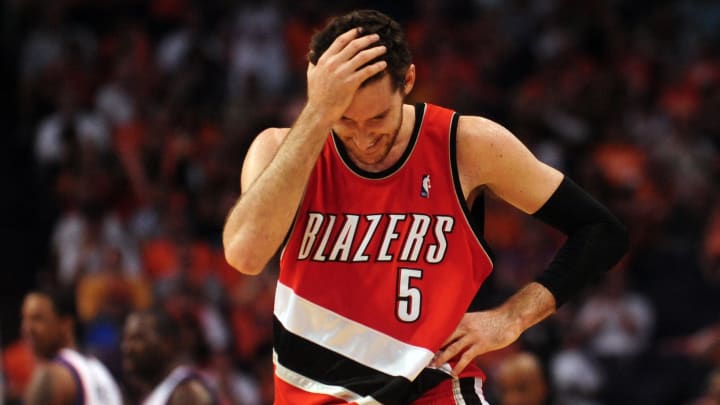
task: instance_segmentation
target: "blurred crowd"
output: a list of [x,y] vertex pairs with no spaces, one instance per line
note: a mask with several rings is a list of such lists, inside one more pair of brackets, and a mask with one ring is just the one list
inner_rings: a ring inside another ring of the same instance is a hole
[[[720,99],[720,3],[711,1],[625,0],[420,0],[395,2],[252,0],[16,0],[5,3],[6,68],[16,79],[12,89],[11,149],[25,165],[15,168],[27,197],[11,214],[28,219],[31,268],[15,269],[36,285],[54,285],[75,290],[82,329],[81,346],[119,373],[119,339],[127,312],[160,304],[183,320],[192,338],[196,364],[213,377],[228,404],[266,404],[272,397],[272,306],[277,264],[274,260],[260,276],[242,277],[224,262],[220,236],[225,215],[239,195],[239,173],[245,153],[254,136],[266,126],[290,126],[304,101],[307,43],[328,16],[357,8],[375,7],[399,20],[406,29],[419,79],[409,102],[426,101],[494,119],[512,130],[540,159],[566,172],[603,202],[629,227],[632,243],[628,256],[597,286],[566,305],[554,316],[528,331],[515,345],[477,360],[488,370],[487,395],[493,404],[521,403],[501,379],[518,353],[527,354],[539,365],[543,385],[537,404],[720,404]],[[495,272],[481,292],[485,305],[492,306],[540,274],[562,241],[558,233],[487,195],[486,237],[495,254]],[[32,358],[17,331],[16,313],[3,315],[3,382],[6,401],[18,399],[32,369]]]

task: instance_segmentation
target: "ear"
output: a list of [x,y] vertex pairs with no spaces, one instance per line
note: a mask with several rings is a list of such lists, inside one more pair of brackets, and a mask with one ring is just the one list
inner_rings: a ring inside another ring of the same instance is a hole
[[416,76],[416,72],[414,64],[411,64],[406,72],[404,81],[403,86],[403,92],[404,96],[409,95],[412,90],[414,86]]

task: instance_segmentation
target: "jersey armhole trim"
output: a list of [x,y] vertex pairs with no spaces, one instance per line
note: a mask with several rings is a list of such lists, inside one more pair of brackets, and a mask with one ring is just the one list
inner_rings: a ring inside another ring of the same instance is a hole
[[[457,158],[457,129],[460,115],[454,111],[450,127],[449,145],[450,153],[450,160],[451,170],[456,197],[465,217],[466,221],[472,230],[478,242],[486,254],[492,266],[494,262],[494,256],[487,241],[484,238],[484,226],[480,226],[477,222],[472,220],[472,216],[464,196],[460,179]],[[484,198],[483,193],[477,198]],[[484,217],[484,212],[480,213]],[[482,206],[484,211],[484,203]]]
[[84,405],[86,401],[85,400],[85,392],[83,383],[78,371],[71,363],[62,357],[55,358],[56,363],[63,366],[68,369],[72,377],[75,382],[78,394],[77,399],[76,397],[75,405]]

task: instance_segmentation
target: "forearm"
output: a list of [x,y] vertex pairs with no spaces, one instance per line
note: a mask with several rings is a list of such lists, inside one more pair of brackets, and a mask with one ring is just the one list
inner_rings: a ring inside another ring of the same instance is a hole
[[260,173],[256,178],[249,180],[244,177],[243,181],[252,184],[243,184],[244,191],[228,215],[223,232],[223,241],[226,259],[239,271],[248,274],[258,274],[280,246],[290,228],[304,192],[310,174],[332,125],[310,107],[306,107],[268,165]]
[[454,374],[458,375],[473,359],[482,354],[504,348],[516,341],[525,330],[538,323],[553,313],[555,309],[555,300],[552,294],[544,287],[537,283],[531,283],[520,290],[512,296],[500,306],[486,311],[466,313],[454,331],[446,341],[432,362],[430,367],[438,367],[456,356],[461,355],[453,370]]
[[62,366],[53,364],[40,366],[34,373],[25,395],[25,403],[29,405],[69,405],[77,402],[77,392],[75,382],[72,378],[68,370]]
[[619,261],[626,251],[628,246],[627,230],[605,207],[576,185],[571,180],[566,178],[542,208],[533,215],[566,234],[568,238],[546,270],[536,280],[548,289],[554,296],[558,306],[565,302],[589,284],[594,282]]
[[248,175],[244,164],[243,171],[243,193],[228,216],[223,233],[223,242],[227,261],[243,273],[258,274],[279,247],[290,228],[303,195],[308,179],[333,123],[340,119],[363,82],[386,68],[387,61],[370,62],[385,53],[386,47],[375,44],[380,37],[376,34],[357,36],[361,33],[356,27],[335,38],[331,45],[317,61],[308,65],[308,102],[290,131],[277,149],[274,144],[258,148],[259,158],[255,159],[255,153],[247,153],[252,159]]
[[514,294],[500,306],[495,309],[507,319],[507,324],[511,325],[511,329],[514,335],[518,336],[526,330],[551,315],[556,310],[556,302],[552,293],[547,288],[536,282],[527,285]]

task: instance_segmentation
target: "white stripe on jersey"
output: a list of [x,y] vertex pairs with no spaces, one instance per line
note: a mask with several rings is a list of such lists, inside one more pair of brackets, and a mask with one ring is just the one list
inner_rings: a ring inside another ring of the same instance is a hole
[[381,403],[371,396],[362,397],[362,396],[341,386],[327,385],[304,376],[282,366],[277,360],[277,353],[273,350],[273,361],[276,367],[275,372],[276,376],[291,385],[304,391],[312,393],[328,395],[341,399],[347,402],[357,403],[359,405],[381,405]]
[[121,394],[119,388],[111,374],[101,362],[93,357],[83,355],[73,349],[65,348],[58,353],[58,359],[65,362],[72,367],[79,377],[84,393],[84,405],[122,405],[123,403]]
[[413,381],[429,363],[434,355],[430,350],[405,343],[381,332],[349,319],[300,297],[290,288],[278,281],[276,292],[274,314],[287,330],[312,342],[374,369],[392,376],[401,376]]

